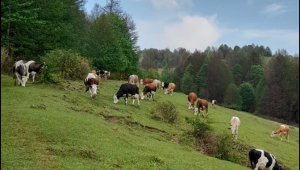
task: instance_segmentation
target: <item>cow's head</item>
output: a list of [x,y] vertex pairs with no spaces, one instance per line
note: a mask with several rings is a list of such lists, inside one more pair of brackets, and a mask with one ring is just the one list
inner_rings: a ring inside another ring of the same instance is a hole
[[167,88],[164,93],[165,94],[169,93],[168,92]]
[[236,135],[235,134],[236,127],[231,125],[230,126],[228,129],[231,130],[232,134],[232,135]]
[[140,96],[141,94],[141,100],[144,100],[145,96],[143,92],[141,92]]
[[143,79],[140,79],[140,84],[143,85]]
[[196,107],[194,110],[194,114],[197,115],[199,113],[199,109]]
[[275,132],[273,131],[272,130],[271,137],[274,137],[275,136]]
[[119,100],[116,94],[113,96],[114,102],[112,103],[116,104]]
[[190,102],[186,103],[188,104],[188,109],[193,109],[193,107],[191,103]]
[[97,93],[97,89],[98,85],[94,84],[93,85],[92,84],[90,88],[91,90],[91,98],[92,100],[96,97]]
[[26,76],[22,76],[21,79],[21,81],[19,83],[20,86],[25,87],[25,85],[28,79]]
[[164,82],[163,83],[162,81],[161,86],[164,87]]

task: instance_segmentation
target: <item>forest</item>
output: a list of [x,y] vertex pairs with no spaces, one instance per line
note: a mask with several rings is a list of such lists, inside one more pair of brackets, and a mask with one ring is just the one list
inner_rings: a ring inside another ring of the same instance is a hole
[[96,4],[90,13],[84,10],[85,0],[34,0],[30,1],[24,0],[1,0],[1,73],[11,73],[11,67],[15,61],[22,59],[46,63],[49,68],[41,73],[41,83],[59,83],[64,79],[82,79],[88,71],[99,69],[112,71],[112,79],[127,79],[128,74],[137,74],[141,78],[147,77],[160,79],[162,81],[175,83],[177,92],[187,94],[194,92],[201,98],[209,100],[215,99],[222,106],[284,121],[299,124],[299,55],[290,55],[285,49],[277,49],[273,52],[267,45],[258,45],[254,44],[230,47],[224,43],[218,47],[208,46],[205,51],[196,50],[192,52],[183,47],[179,47],[172,51],[168,49],[145,49],[141,50],[138,44],[138,32],[134,21],[131,15],[122,10],[120,0],[109,0],[104,7]]

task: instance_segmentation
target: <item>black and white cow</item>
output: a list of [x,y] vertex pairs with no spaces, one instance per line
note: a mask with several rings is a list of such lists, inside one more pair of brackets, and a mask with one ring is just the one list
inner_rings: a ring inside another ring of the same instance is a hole
[[[27,74],[28,76],[27,67],[23,60],[21,60],[16,62],[15,62],[13,66],[13,69],[12,70],[18,80],[18,85],[21,86],[25,87],[25,85],[28,79]],[[16,79],[15,81],[15,86],[16,84]]]
[[162,87],[164,92],[165,88],[168,88],[169,84],[168,82],[162,82]]
[[140,106],[139,93],[139,88],[135,85],[128,83],[126,83],[121,85],[119,90],[116,95],[115,93],[114,97],[114,104],[115,104],[119,101],[120,97],[124,97],[125,101],[126,106],[127,104],[129,94],[130,95],[132,96],[133,102],[132,104],[133,106],[136,98],[138,101],[138,106]]
[[33,61],[28,61],[28,74],[29,72],[28,77],[29,79],[29,74],[31,74],[33,79],[33,83],[34,81],[35,76],[37,73],[41,73],[40,72],[44,66],[44,64],[42,63],[36,63]]
[[99,77],[101,80],[103,78],[104,80],[108,80],[107,79],[110,75],[110,71],[98,70],[97,69],[96,73]]
[[249,151],[249,158],[251,166],[252,169],[255,170],[261,169],[262,170],[284,170],[284,168],[283,168],[277,164],[277,162],[275,156],[269,153],[264,151],[265,150],[257,149],[251,149],[253,150]]

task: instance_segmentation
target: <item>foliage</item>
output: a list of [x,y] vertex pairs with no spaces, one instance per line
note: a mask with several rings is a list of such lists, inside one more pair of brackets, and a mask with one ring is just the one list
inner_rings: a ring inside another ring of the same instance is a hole
[[203,121],[200,121],[200,117],[199,116],[195,116],[197,117],[191,118],[186,117],[185,119],[187,123],[192,125],[194,129],[193,128],[193,132],[192,132],[194,137],[200,139],[204,138],[206,134],[207,133],[212,130],[212,127],[207,123]]
[[160,80],[163,82],[173,82],[172,72],[168,64],[167,63],[163,69]]
[[246,82],[246,83],[241,84],[239,88],[240,95],[242,99],[242,110],[248,112],[248,111],[253,112],[254,104],[255,100],[255,96],[254,89],[252,85],[250,83]]
[[208,66],[207,64],[203,64],[200,70],[198,71],[196,75],[195,82],[197,88],[196,93],[197,91],[197,96],[199,96],[201,98],[207,98],[208,94],[207,93],[207,86],[206,88],[207,80],[206,76],[207,72],[207,68]]
[[240,95],[239,91],[236,85],[232,83],[233,84],[230,84],[227,88],[226,93],[225,91],[224,101],[225,105],[229,106],[229,108],[236,110],[241,110],[242,104],[242,99]]
[[63,79],[84,79],[87,74],[91,71],[91,62],[87,59],[82,57],[78,54],[70,50],[53,50],[45,55],[42,59],[46,64],[46,68],[42,71],[42,82],[47,83],[60,83],[62,78]]
[[181,91],[186,94],[190,94],[189,93],[196,90],[196,87],[193,81],[193,76],[191,75],[192,67],[194,67],[190,64],[189,64],[186,69],[184,74],[183,75],[181,79]]
[[232,142],[232,138],[228,133],[224,133],[218,136],[218,151],[215,157],[220,159],[229,161],[234,162],[238,162],[238,158],[235,154],[233,149],[234,143]]
[[11,74],[12,72],[13,60],[7,49],[5,47],[1,47],[1,73],[4,74],[2,73],[7,73]]
[[259,65],[252,65],[251,68],[252,69],[248,72],[247,77],[247,81],[252,84],[255,89],[257,85],[263,76],[263,68]]
[[162,120],[168,123],[176,123],[174,122],[178,121],[178,110],[177,112],[176,107],[172,102],[168,101],[166,102],[158,103],[154,109],[152,109],[151,113],[155,119],[156,118],[157,118]]

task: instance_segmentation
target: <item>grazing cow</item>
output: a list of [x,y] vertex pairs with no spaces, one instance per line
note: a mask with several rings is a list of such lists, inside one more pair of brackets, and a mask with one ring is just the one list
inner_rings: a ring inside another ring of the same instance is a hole
[[130,75],[128,81],[128,83],[136,85],[138,88],[139,86],[139,80],[137,75]]
[[152,83],[151,84],[147,84],[144,88],[143,92],[141,92],[141,99],[144,100],[146,93],[149,101],[150,100],[152,96],[152,98],[154,102],[154,97],[157,87],[156,89],[156,84]]
[[238,117],[234,117],[234,115],[231,119],[230,123],[230,127],[227,129],[230,129],[232,132],[232,134],[235,138],[236,140],[238,137],[238,128],[240,125],[240,119]]
[[89,90],[91,94],[91,98],[92,100],[96,97],[97,93],[97,88],[99,84],[99,77],[94,73],[88,73],[88,74],[84,82],[85,86],[86,86],[86,90],[85,92]]
[[275,130],[277,131],[273,131],[271,134],[271,137],[276,136],[274,135],[279,134],[281,137],[281,142],[282,140],[282,136],[285,135],[287,140],[288,140],[289,143],[289,126],[285,125],[281,125]]
[[255,170],[261,169],[262,170],[284,170],[284,168],[278,165],[275,156],[269,153],[264,151],[265,150],[257,149],[251,149],[253,150],[249,151],[249,159],[251,166],[252,169]]
[[153,82],[156,86],[156,87],[159,91],[161,88],[161,81],[160,80],[154,79]]
[[212,105],[215,109],[216,103],[217,105],[217,100],[212,100]]
[[142,79],[140,80],[140,84],[144,85],[144,86],[153,82],[153,79],[147,78]]
[[202,110],[202,116],[205,117],[204,112],[205,109],[206,113],[207,116],[208,112],[208,104],[207,100],[201,99],[200,98],[197,102],[197,103],[194,114],[197,115],[200,110]]
[[197,99],[197,95],[193,92],[191,92],[188,96],[188,102],[189,100],[188,105],[188,109],[194,109],[194,104]]
[[126,97],[123,99],[125,99],[125,103],[127,106],[128,97],[130,93],[131,97],[132,95],[133,101],[132,105],[134,105],[135,99],[139,100],[138,101],[138,106],[140,106],[139,95],[139,87],[138,87],[135,85],[128,83],[126,83],[121,85],[119,90],[116,95],[115,93],[114,97],[114,104],[115,104],[119,101],[120,97]]
[[33,83],[34,83],[34,79],[36,74],[39,73],[40,73],[40,72],[44,66],[44,64],[42,63],[35,63],[35,61],[29,61],[25,64],[27,65],[28,73],[29,73],[27,76],[28,80],[29,79],[29,75],[30,73],[31,74],[33,79]]
[[108,80],[106,79],[110,76],[110,72],[108,71],[101,70],[97,70],[96,73],[100,78],[101,79]]
[[175,88],[175,84],[173,83],[169,83],[168,87],[165,91],[165,94],[169,93],[172,97],[173,93],[173,92]]
[[162,87],[164,91],[166,87],[167,89],[169,84],[168,82],[162,82]]
[[[16,77],[18,80],[18,85],[21,86],[25,87],[25,85],[28,79],[28,74],[27,67],[24,61],[22,60],[15,62],[13,66],[13,72],[16,76]],[[15,81],[15,86],[16,84],[16,79]],[[15,80],[15,77],[14,78]]]

